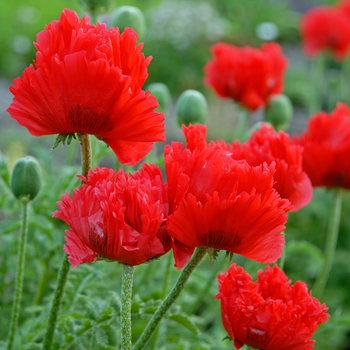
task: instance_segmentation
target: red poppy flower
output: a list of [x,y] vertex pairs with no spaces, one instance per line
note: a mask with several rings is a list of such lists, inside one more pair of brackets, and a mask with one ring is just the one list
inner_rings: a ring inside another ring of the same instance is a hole
[[326,6],[320,6],[309,10],[302,18],[300,25],[300,29],[302,37],[305,54],[312,57],[325,50],[329,50],[337,60],[343,60],[348,54],[350,47],[350,22],[345,12],[339,8]]
[[303,171],[302,164],[302,147],[292,143],[288,134],[282,131],[276,132],[271,125],[263,124],[260,129],[254,132],[248,141],[243,144],[237,141],[230,145],[223,142],[216,143],[216,146],[231,151],[233,159],[245,159],[251,166],[257,166],[266,162],[267,164],[276,163],[276,171],[274,177],[274,188],[278,191],[282,198],[286,198],[292,203],[292,211],[297,211],[306,205],[311,201],[313,189],[311,182],[307,174]]
[[65,9],[57,21],[52,21],[45,30],[39,33],[35,44],[37,51],[34,64],[25,69],[22,77],[15,78],[10,90],[14,96],[13,101],[7,110],[13,118],[35,136],[55,134],[65,134],[84,133],[94,135],[106,142],[113,150],[122,163],[133,165],[140,161],[153,147],[153,141],[164,141],[164,115],[154,111],[158,105],[157,100],[147,92],[143,91],[142,87],[147,77],[147,67],[152,57],[146,58],[141,52],[143,44],[137,45],[137,33],[131,29],[125,29],[121,35],[118,28],[107,29],[104,24],[91,25],[87,17],[83,17],[80,22],[76,12]]
[[73,192],[72,198],[66,193],[58,203],[59,211],[54,212],[53,216],[62,220],[68,224],[69,228],[66,232],[66,243],[64,248],[73,267],[100,259],[116,260],[121,263],[134,266],[164,254],[170,249],[171,241],[165,230],[165,223],[168,213],[168,207],[167,186],[163,183],[160,169],[154,165],[144,164],[142,169],[132,175],[126,173],[122,170],[116,171],[105,168],[97,168],[93,171],[89,171],[88,178],[80,177],[86,182]]
[[304,147],[303,156],[303,168],[308,175],[314,187],[320,186],[333,187],[341,187],[346,189],[350,189],[350,163],[349,159],[350,151],[350,108],[344,104],[339,103],[333,112],[329,114],[321,112],[309,119],[308,123],[308,127],[299,137],[295,137],[294,141]]
[[[174,254],[177,268],[183,267],[196,247],[205,247],[237,253],[261,262],[275,262],[281,255],[285,237],[280,233],[284,230],[287,217],[286,213],[290,208],[289,201],[281,198],[273,186],[273,178],[275,171],[274,163],[270,165],[264,164],[252,168],[245,160],[238,161],[233,159],[228,151],[211,147],[205,145],[205,128],[201,125],[191,125],[187,128],[183,127],[187,142],[187,148],[177,141],[165,147],[165,167],[168,181],[170,213],[167,224],[167,230],[174,240]],[[177,241],[182,244],[181,249],[177,249]],[[188,251],[183,251],[184,245]]]
[[226,273],[218,275],[219,287],[219,292],[216,297],[220,300],[223,325],[233,342],[235,347],[239,349],[246,344],[261,350],[308,350],[313,348],[315,342],[311,338],[319,324],[326,322],[329,316],[326,305],[322,304],[308,293],[307,286],[304,282],[298,281],[293,285],[281,269],[277,266],[267,266],[264,271],[259,270],[257,283],[252,281],[252,277],[239,266],[233,264]]
[[219,96],[225,98],[231,98],[252,111],[267,104],[271,95],[281,93],[283,89],[283,75],[287,65],[287,60],[283,55],[280,46],[276,43],[270,43],[264,44],[260,50],[255,48],[247,47],[240,48],[220,42],[212,46],[211,51],[215,57],[204,66],[205,78],[205,82],[208,86],[212,87]]

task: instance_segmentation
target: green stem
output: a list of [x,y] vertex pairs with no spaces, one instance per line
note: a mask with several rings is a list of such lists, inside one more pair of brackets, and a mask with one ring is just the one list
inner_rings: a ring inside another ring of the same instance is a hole
[[82,174],[85,178],[88,174],[88,172],[92,167],[92,152],[90,135],[86,134],[81,134],[79,138],[80,144],[81,144],[82,162]]
[[122,283],[121,300],[122,304],[121,311],[121,350],[132,350],[132,337],[131,316],[132,294],[134,267],[127,265],[123,265]]
[[222,268],[228,260],[225,256],[224,253],[221,258],[221,261],[216,261],[215,267],[212,271],[211,274],[207,280],[205,285],[198,293],[195,300],[187,312],[189,314],[194,314],[195,312],[203,301],[203,299],[208,292],[214,281],[216,280],[218,273]]
[[70,265],[67,259],[67,255],[64,253],[64,258],[59,274],[55,291],[54,297],[52,303],[45,335],[43,345],[43,350],[47,350],[51,349],[54,333],[57,321],[58,313],[60,308],[64,290],[70,268]]
[[42,271],[41,276],[38,287],[35,297],[34,302],[35,305],[40,305],[44,294],[45,289],[47,285],[48,279],[49,278],[50,266],[52,255],[50,254],[44,261],[44,265]]
[[198,248],[190,261],[183,270],[173,288],[168,295],[163,301],[151,319],[143,332],[140,337],[134,345],[133,350],[140,350],[144,348],[155,330],[157,326],[165,314],[178,297],[183,289],[190,276],[195,269],[200,263],[204,257],[207,252],[207,248]]
[[[65,286],[70,268],[70,265],[67,258],[67,256],[65,253],[59,274],[53,299],[50,312],[42,349],[45,350],[50,350],[51,348],[55,330],[57,321],[58,313],[60,308]],[[92,155],[90,135],[86,134],[79,134],[79,140],[81,145],[82,161],[82,175],[86,177],[92,165]]]
[[245,141],[247,137],[247,129],[249,117],[250,112],[243,106],[239,105],[240,114],[239,115],[238,119],[233,135],[233,140]]
[[309,105],[309,114],[312,115],[322,110],[322,105],[324,90],[325,83],[327,82],[326,76],[326,72],[327,54],[322,54],[317,57],[311,61],[312,65],[311,70],[312,77],[314,84],[313,84],[316,89]]
[[21,226],[21,230],[19,243],[17,264],[18,268],[16,280],[15,285],[15,294],[14,301],[12,309],[11,316],[10,326],[8,339],[7,350],[11,350],[13,345],[14,339],[18,324],[20,312],[20,306],[22,297],[23,285],[24,267],[25,263],[26,247],[28,231],[28,209],[29,203],[27,200],[23,200],[22,203]]
[[[170,274],[172,263],[172,254],[169,254],[168,252],[167,261],[167,262],[165,274],[163,281],[162,293],[161,294],[162,299],[164,299],[166,296],[168,288],[169,281],[171,273]],[[150,350],[152,350],[156,349],[158,335],[160,327],[157,327],[152,338],[152,341],[150,345]]]
[[337,242],[340,223],[341,212],[342,204],[342,189],[337,187],[335,194],[335,201],[333,211],[330,220],[326,239],[325,248],[325,263],[323,269],[321,273],[316,280],[313,289],[313,296],[320,298],[322,295],[328,279],[333,262],[335,254]]

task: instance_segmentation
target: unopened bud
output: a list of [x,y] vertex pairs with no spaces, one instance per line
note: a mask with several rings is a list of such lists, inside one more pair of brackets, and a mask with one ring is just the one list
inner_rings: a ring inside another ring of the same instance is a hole
[[13,193],[16,198],[21,200],[25,199],[29,201],[34,199],[40,191],[42,181],[41,178],[41,172],[39,164],[35,158],[30,156],[28,156],[18,160],[15,164],[12,172],[11,183],[11,188]]
[[272,96],[266,108],[265,113],[265,120],[273,125],[276,131],[282,130],[286,130],[289,126],[290,122],[292,118],[293,110],[292,104],[289,98],[285,95],[281,94],[282,95],[276,95]]
[[205,120],[208,113],[208,105],[206,99],[203,94],[198,91],[194,90],[185,90],[180,96],[177,102],[176,107],[176,112],[178,125],[186,125],[200,123],[204,123]]
[[138,34],[138,39],[141,40],[145,33],[146,29],[145,19],[143,14],[139,8],[132,6],[122,6],[112,12],[111,16],[110,25],[113,27],[118,27],[121,32],[127,27],[135,30]]
[[147,86],[146,89],[151,91],[151,95],[154,96],[158,100],[159,106],[157,109],[157,111],[165,113],[169,107],[169,106],[171,102],[171,96],[170,92],[168,88],[165,84],[161,83],[152,83]]

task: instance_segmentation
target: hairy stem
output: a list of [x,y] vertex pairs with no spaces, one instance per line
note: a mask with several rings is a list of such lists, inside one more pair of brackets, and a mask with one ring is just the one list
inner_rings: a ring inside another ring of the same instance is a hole
[[122,284],[121,300],[122,304],[121,313],[121,350],[131,350],[132,346],[132,337],[131,316],[132,294],[134,267],[127,265],[123,265]]
[[26,250],[27,237],[28,233],[28,209],[29,203],[27,200],[23,200],[22,202],[21,225],[20,240],[19,240],[17,265],[18,269],[15,284],[15,293],[14,300],[12,308],[10,326],[8,338],[7,350],[12,350],[15,335],[18,325],[23,288],[23,281],[25,260]]
[[161,320],[165,314],[178,297],[185,286],[190,276],[195,269],[200,263],[204,257],[207,252],[207,248],[198,248],[190,261],[183,270],[173,288],[168,295],[164,300],[155,313],[151,319],[143,332],[140,337],[134,345],[133,350],[140,350],[144,348]]

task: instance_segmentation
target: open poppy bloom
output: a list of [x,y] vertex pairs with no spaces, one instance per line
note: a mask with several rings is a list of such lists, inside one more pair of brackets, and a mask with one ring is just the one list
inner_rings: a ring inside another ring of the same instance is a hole
[[337,60],[343,60],[349,52],[350,46],[350,22],[347,14],[340,7],[320,6],[312,9],[305,13],[301,20],[300,27],[304,51],[308,56],[313,57],[322,51],[329,50]]
[[309,178],[302,166],[302,156],[303,148],[299,145],[293,144],[288,134],[282,131],[276,132],[273,127],[263,123],[258,131],[253,132],[250,138],[246,142],[242,144],[238,141],[233,142],[231,145],[224,142],[217,142],[215,147],[221,147],[230,151],[234,159],[245,159],[251,166],[257,166],[264,163],[271,164],[273,161],[276,165],[276,171],[274,177],[274,187],[283,198],[287,198],[292,204],[292,211],[297,211],[309,203],[312,198],[313,187]]
[[10,90],[14,96],[13,101],[7,110],[14,119],[34,136],[55,134],[68,135],[76,134],[93,134],[111,147],[120,161],[125,164],[135,165],[152,149],[154,141],[164,141],[164,115],[154,111],[158,106],[157,99],[141,89],[148,75],[147,70],[151,57],[146,58],[142,52],[142,44],[137,45],[137,33],[128,27],[121,35],[117,27],[108,29],[104,24],[91,25],[87,16],[80,20],[74,11],[66,9],[62,13],[59,20],[49,23],[45,30],[39,33],[35,44],[37,51],[34,63],[24,70],[22,77],[15,78]]
[[[264,164],[254,167],[250,165],[244,160],[234,160],[228,151],[207,146],[205,142],[205,127],[198,124],[183,128],[187,143],[186,147],[177,141],[165,147],[165,166],[168,183],[170,213],[166,227],[174,242],[174,254],[176,267],[180,268],[184,266],[191,256],[195,247],[207,247],[216,250],[224,250],[240,254],[257,261],[268,263],[276,261],[281,255],[285,237],[281,233],[285,228],[287,216],[286,212],[291,209],[289,201],[281,198],[277,191],[273,187],[273,177],[275,173],[275,164]],[[179,241],[182,249],[177,249]]]
[[164,254],[171,248],[171,241],[164,228],[168,212],[168,205],[167,186],[163,183],[161,170],[154,165],[143,164],[143,168],[133,175],[128,174],[121,170],[117,172],[111,169],[103,168],[97,168],[93,171],[89,171],[87,178],[81,177],[85,183],[73,192],[72,198],[66,193],[57,204],[60,209],[52,215],[66,222],[69,228],[66,232],[66,243],[64,248],[68,256],[68,261],[75,267],[83,263],[88,263],[101,259],[115,260],[124,264],[134,266]]
[[322,112],[316,114],[309,119],[307,129],[302,132],[300,136],[294,138],[294,142],[301,145],[304,149],[303,154],[303,168],[308,175],[314,187],[322,186],[329,187],[341,187],[346,189],[350,189],[350,163],[349,159],[350,151],[350,108],[346,105],[339,102],[335,109],[329,114]]
[[219,291],[216,297],[221,303],[222,322],[226,331],[232,340],[235,347],[239,349],[245,344],[261,350],[308,350],[313,349],[315,341],[311,339],[318,326],[328,320],[327,308],[325,304],[320,304],[319,300],[311,296],[308,292],[307,286],[304,282],[298,281],[293,285],[283,271],[277,266],[266,266],[265,270],[258,271],[258,280],[254,283],[251,276],[238,265],[233,264],[226,272],[218,275]]
[[281,93],[283,89],[283,78],[284,72],[287,66],[287,61],[283,54],[280,46],[276,43],[266,43],[259,49],[248,47],[241,48],[220,42],[213,45],[211,49],[214,56],[207,64],[204,68],[206,85],[212,87],[217,94],[223,98],[231,98],[244,106],[251,111],[255,110],[266,105],[272,95]]

